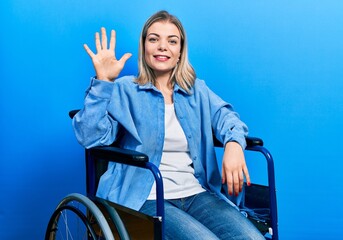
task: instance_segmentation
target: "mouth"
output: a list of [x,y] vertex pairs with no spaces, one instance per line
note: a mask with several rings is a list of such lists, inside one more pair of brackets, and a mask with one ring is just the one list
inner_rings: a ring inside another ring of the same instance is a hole
[[165,55],[154,55],[154,58],[159,61],[168,61],[166,60],[170,59],[170,57]]

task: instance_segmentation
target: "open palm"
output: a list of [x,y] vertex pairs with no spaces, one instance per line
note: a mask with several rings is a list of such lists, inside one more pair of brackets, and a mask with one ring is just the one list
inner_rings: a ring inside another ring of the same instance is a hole
[[86,51],[91,58],[95,69],[97,78],[100,80],[110,81],[114,81],[118,76],[122,70],[127,60],[131,57],[132,53],[126,53],[118,60],[115,55],[116,35],[115,31],[111,29],[111,35],[110,39],[109,48],[108,47],[106,30],[103,26],[101,29],[101,40],[100,35],[97,31],[95,34],[95,38],[96,54],[89,48],[87,44],[83,44]]

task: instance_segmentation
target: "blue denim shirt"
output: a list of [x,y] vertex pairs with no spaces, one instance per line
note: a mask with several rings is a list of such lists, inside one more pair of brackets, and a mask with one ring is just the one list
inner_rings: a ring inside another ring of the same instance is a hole
[[[164,139],[164,121],[165,105],[162,93],[150,83],[143,85],[138,85],[132,75],[117,79],[114,83],[102,81],[92,78],[91,85],[87,91],[83,109],[77,113],[73,119],[73,125],[76,136],[80,144],[87,148],[96,146],[109,145],[117,140],[121,147],[145,153],[149,157],[149,161],[159,166],[162,154]],[[221,196],[221,178],[215,154],[212,135],[212,129],[219,140],[224,144],[230,141],[236,141],[244,148],[246,147],[245,138],[247,134],[247,127],[239,118],[238,114],[234,112],[231,105],[225,102],[208,88],[203,80],[196,79],[195,83],[189,94],[175,83],[173,94],[175,112],[187,139],[196,177],[204,188]],[[108,169],[101,178],[97,192],[98,196],[134,209],[139,210],[149,195],[154,179],[151,173],[146,170],[120,164],[110,163]]]

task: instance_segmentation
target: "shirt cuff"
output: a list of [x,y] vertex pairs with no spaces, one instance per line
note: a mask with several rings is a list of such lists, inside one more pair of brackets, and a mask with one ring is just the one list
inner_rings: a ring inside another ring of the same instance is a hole
[[246,148],[247,144],[244,136],[240,137],[236,137],[230,136],[232,137],[227,138],[224,145],[225,147],[226,143],[231,142],[236,142],[241,146],[243,150]]
[[96,79],[97,78],[93,77],[92,76],[90,85],[86,92],[86,94],[90,94],[97,97],[107,99],[111,97],[112,95],[114,83],[112,82],[105,81]]

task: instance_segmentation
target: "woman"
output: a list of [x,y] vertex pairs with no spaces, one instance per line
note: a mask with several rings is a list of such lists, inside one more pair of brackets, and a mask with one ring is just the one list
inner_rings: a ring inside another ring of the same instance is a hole
[[[149,18],[143,28],[140,39],[139,60],[139,77],[128,76],[117,78],[131,54],[126,52],[118,61],[115,56],[115,31],[112,30],[108,47],[106,29],[101,28],[101,40],[99,32],[95,34],[96,54],[85,44],[85,49],[91,58],[96,72],[96,77],[91,79],[91,85],[87,91],[84,107],[73,119],[73,124],[78,141],[86,148],[101,145],[108,145],[116,141],[120,147],[143,152],[149,156],[149,160],[158,166],[163,176],[165,203],[165,239],[265,239],[254,227],[221,192],[222,184],[226,184],[229,195],[241,193],[245,175],[248,186],[250,182],[248,170],[245,162],[243,150],[246,146],[245,139],[247,128],[229,104],[225,102],[211,91],[202,80],[196,79],[194,71],[188,60],[186,36],[183,26],[177,18],[165,11],[160,11]],[[97,194],[98,196],[151,215],[155,214],[155,202],[154,179],[147,170],[112,163],[101,178]],[[217,138],[225,145],[221,175],[216,161],[212,137],[212,129]]]

